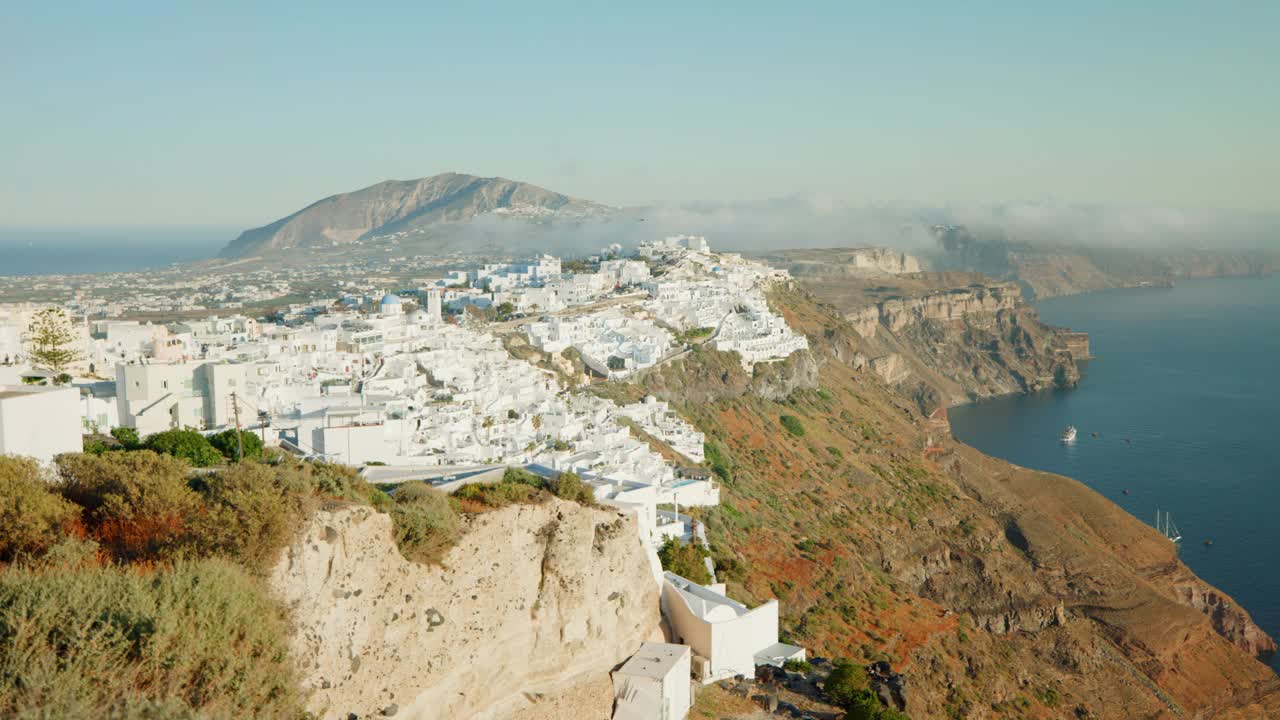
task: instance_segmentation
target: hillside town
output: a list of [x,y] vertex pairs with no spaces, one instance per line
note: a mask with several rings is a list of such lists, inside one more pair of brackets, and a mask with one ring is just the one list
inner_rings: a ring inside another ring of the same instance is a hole
[[[656,397],[622,405],[587,391],[595,383],[629,376],[682,356],[698,344],[737,354],[743,368],[776,361],[808,346],[769,306],[765,292],[789,274],[738,255],[712,252],[704,237],[680,236],[641,245],[638,255],[624,259],[616,247],[570,265],[549,255],[449,272],[414,287],[385,287],[374,281],[351,281],[346,293],[286,305],[269,318],[233,313],[160,321],[104,317],[112,308],[80,296],[58,305],[31,302],[0,305],[0,453],[27,455],[49,464],[57,454],[81,451],[82,437],[130,427],[141,437],[185,427],[210,435],[233,428],[297,456],[359,467],[385,485],[420,479],[446,489],[484,480],[510,466],[548,477],[572,471],[589,485],[596,501],[636,514],[643,544],[655,553],[668,540],[706,542],[697,523],[680,509],[719,504],[718,478],[697,468],[704,461],[703,435]],[[708,559],[713,584],[703,587],[671,573],[654,575],[663,592],[663,612],[693,650],[679,666],[704,683],[753,672],[754,663],[803,658],[803,649],[777,643],[777,602],[750,611],[724,596]],[[287,282],[240,286],[218,297],[239,297],[256,292],[288,294]],[[683,460],[665,459],[646,438],[663,443]],[[195,295],[186,310],[207,302]]]

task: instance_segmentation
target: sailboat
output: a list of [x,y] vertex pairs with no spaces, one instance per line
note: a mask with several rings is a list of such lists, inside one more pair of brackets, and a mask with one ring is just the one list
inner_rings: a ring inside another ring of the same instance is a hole
[[1163,524],[1162,519],[1161,511],[1157,508],[1155,528],[1173,543],[1179,542],[1182,538],[1180,532],[1171,519],[1170,513],[1166,512],[1163,515]]

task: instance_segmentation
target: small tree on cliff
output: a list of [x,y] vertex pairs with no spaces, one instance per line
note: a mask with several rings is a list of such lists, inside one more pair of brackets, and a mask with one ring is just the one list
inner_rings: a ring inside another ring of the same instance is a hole
[[71,321],[60,308],[47,308],[36,313],[29,327],[26,339],[30,349],[29,354],[35,364],[45,367],[60,376],[74,363],[82,359],[82,354],[76,346],[77,338]]

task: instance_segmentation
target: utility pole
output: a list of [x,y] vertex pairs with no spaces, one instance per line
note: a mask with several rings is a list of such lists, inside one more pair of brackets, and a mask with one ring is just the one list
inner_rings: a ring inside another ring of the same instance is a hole
[[239,414],[238,398],[237,393],[232,392],[231,396],[237,441],[237,462],[243,462],[243,443],[241,435],[241,428]]

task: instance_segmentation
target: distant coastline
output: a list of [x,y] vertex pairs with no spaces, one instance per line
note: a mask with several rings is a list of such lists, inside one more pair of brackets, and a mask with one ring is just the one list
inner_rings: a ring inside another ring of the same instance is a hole
[[213,258],[235,231],[226,229],[185,228],[168,230],[90,229],[26,229],[0,228],[0,276],[23,276],[135,271]]

